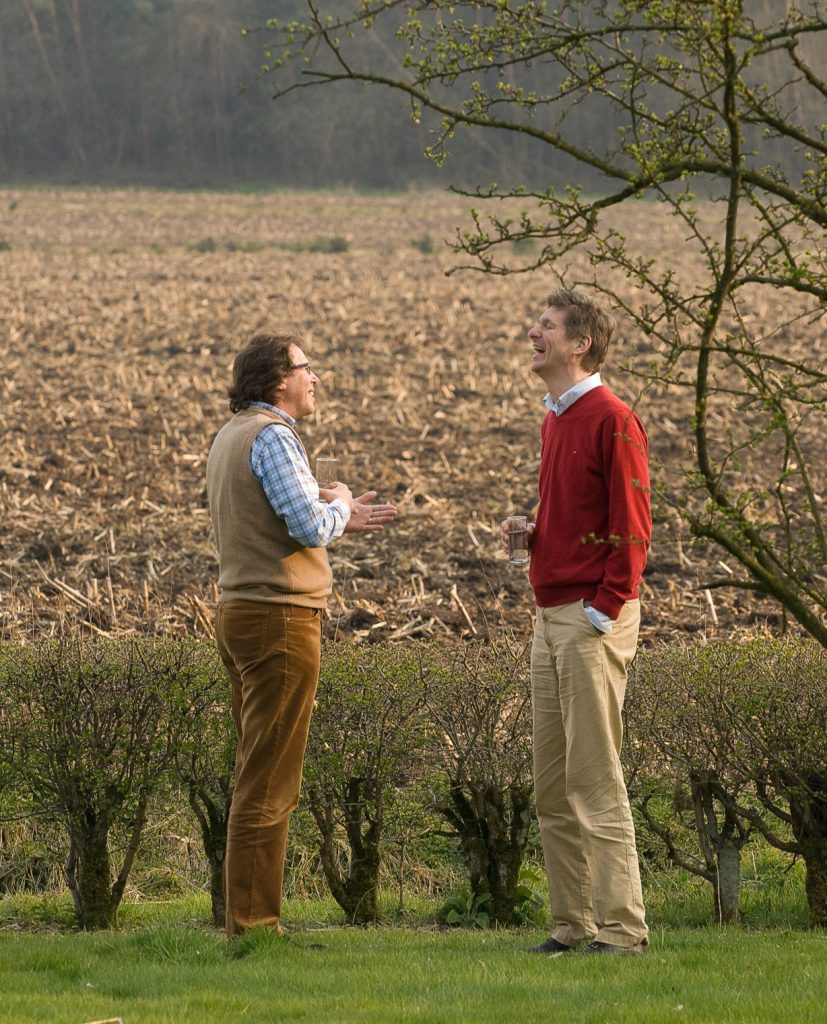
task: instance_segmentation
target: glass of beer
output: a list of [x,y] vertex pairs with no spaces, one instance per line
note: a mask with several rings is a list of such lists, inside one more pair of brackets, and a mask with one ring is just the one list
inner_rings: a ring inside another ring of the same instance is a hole
[[511,516],[506,519],[508,540],[508,556],[511,563],[521,565],[529,562],[527,516]]
[[315,474],[317,482],[320,488],[328,488],[336,482],[337,478],[337,459],[334,457],[317,457],[315,461]]

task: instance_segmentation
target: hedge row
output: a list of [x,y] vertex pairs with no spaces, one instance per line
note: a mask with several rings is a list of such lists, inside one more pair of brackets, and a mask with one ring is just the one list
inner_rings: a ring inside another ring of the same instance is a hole
[[[319,858],[331,892],[352,922],[376,920],[379,872],[389,836],[415,835],[424,806],[437,813],[459,843],[469,876],[471,907],[485,907],[485,920],[505,924],[520,920],[524,899],[519,877],[532,822],[530,682],[526,647],[505,640],[457,646],[425,644],[325,644],[318,698],[307,755],[303,798],[317,826]],[[81,928],[112,926],[144,828],[151,796],[170,777],[183,782],[200,827],[211,876],[214,919],[223,920],[221,876],[232,791],[234,742],[224,670],[212,646],[187,639],[59,639],[0,646],[0,808],[9,816],[31,813],[60,823],[66,838],[65,873]],[[724,921],[737,917],[742,848],[755,835],[805,861],[811,923],[827,926],[827,652],[812,640],[752,637],[739,642],[660,646],[640,652],[633,666],[626,703],[627,731],[623,756],[643,853],[655,851],[709,881],[716,915]],[[113,866],[112,830],[128,835]]]

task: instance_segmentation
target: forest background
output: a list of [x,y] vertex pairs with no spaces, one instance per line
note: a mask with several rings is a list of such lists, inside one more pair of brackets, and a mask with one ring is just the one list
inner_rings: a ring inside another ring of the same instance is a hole
[[[426,112],[419,124],[412,123],[404,96],[347,82],[321,96],[300,92],[277,104],[272,103],[273,81],[260,73],[268,40],[266,32],[255,30],[273,16],[285,22],[306,13],[304,0],[67,0],[7,0],[0,10],[0,183],[143,185],[182,188],[230,188],[271,186],[397,188],[418,185],[478,185],[494,180],[520,180],[528,187],[566,184],[575,168],[568,158],[527,137],[511,137],[506,145],[481,130],[467,130],[452,140],[450,169],[447,173],[421,157],[435,122]],[[569,130],[572,142],[600,148],[617,134],[617,126],[600,107],[582,107]],[[378,71],[400,71],[391,44],[404,10],[384,19],[362,43]],[[549,73],[539,64],[511,72],[528,90]],[[803,120],[812,121],[818,96],[804,87],[799,98]],[[779,5],[771,0],[750,0],[753,15],[771,20]],[[599,175],[579,166],[575,180],[585,189],[597,185]],[[288,66],[279,77],[280,86],[301,74],[301,66]],[[346,0],[328,0],[323,9],[333,14],[347,10]],[[770,146],[766,156],[784,163],[796,157]],[[773,69],[764,63],[761,72],[772,82]]]
[[[270,16],[288,19],[304,9],[297,0],[123,0],[103,4],[87,0],[14,0],[0,8],[0,179],[8,183],[139,184],[179,188],[271,185],[393,187],[436,182],[440,172],[421,156],[427,141],[427,125],[411,125],[400,98],[355,86],[325,98],[301,97],[279,105],[272,103],[272,82],[257,79],[266,40],[257,32],[243,37],[242,30],[264,24]],[[497,175],[503,159],[513,162],[515,154],[478,137],[461,145],[452,174],[464,180]],[[520,158],[526,172],[532,163],[528,151]]]

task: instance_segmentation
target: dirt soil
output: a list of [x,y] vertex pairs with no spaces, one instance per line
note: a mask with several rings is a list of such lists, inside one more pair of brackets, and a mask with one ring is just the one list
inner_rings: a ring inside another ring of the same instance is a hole
[[[528,331],[555,282],[550,272],[496,278],[468,272],[445,276],[457,260],[442,243],[465,218],[467,200],[441,193],[382,196],[316,193],[249,195],[155,193],[150,191],[8,191],[0,192],[0,342],[3,356],[0,573],[2,635],[10,639],[77,628],[102,633],[211,632],[216,566],[207,512],[204,473],[211,440],[228,415],[225,390],[234,353],[258,329],[295,333],[321,379],[316,417],[300,425],[309,454],[336,454],[342,477],[357,494],[370,488],[399,506],[399,522],[378,537],[345,537],[329,549],[336,583],[326,625],[328,635],[361,639],[477,637],[509,628],[525,639],[531,634],[532,602],[525,569],[509,565],[497,548],[500,518],[535,507],[543,386],[530,375]],[[659,509],[643,590],[643,640],[691,634],[720,635],[756,623],[779,624],[778,609],[743,590],[718,590],[706,597],[702,584],[725,571],[743,575],[721,552],[695,546],[673,517]],[[690,453],[688,397],[650,388],[636,405],[651,437],[653,480],[672,474]],[[638,397],[639,382],[617,370],[624,359],[646,359],[646,348],[621,323],[620,338],[605,367],[605,382],[630,402]],[[648,232],[654,256],[680,251],[680,242],[652,211],[642,223],[638,204],[626,229]],[[574,257],[565,270],[571,280],[587,281],[594,270]],[[337,236],[347,241],[347,251],[310,251]]]

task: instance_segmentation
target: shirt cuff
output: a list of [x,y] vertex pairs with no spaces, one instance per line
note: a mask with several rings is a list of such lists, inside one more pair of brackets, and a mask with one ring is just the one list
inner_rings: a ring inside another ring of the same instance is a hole
[[606,634],[611,633],[613,624],[612,619],[607,615],[590,605],[584,607],[585,614],[597,629]]
[[349,522],[352,513],[350,507],[344,499],[336,499],[328,505],[329,508],[338,510],[342,515],[345,525]]

